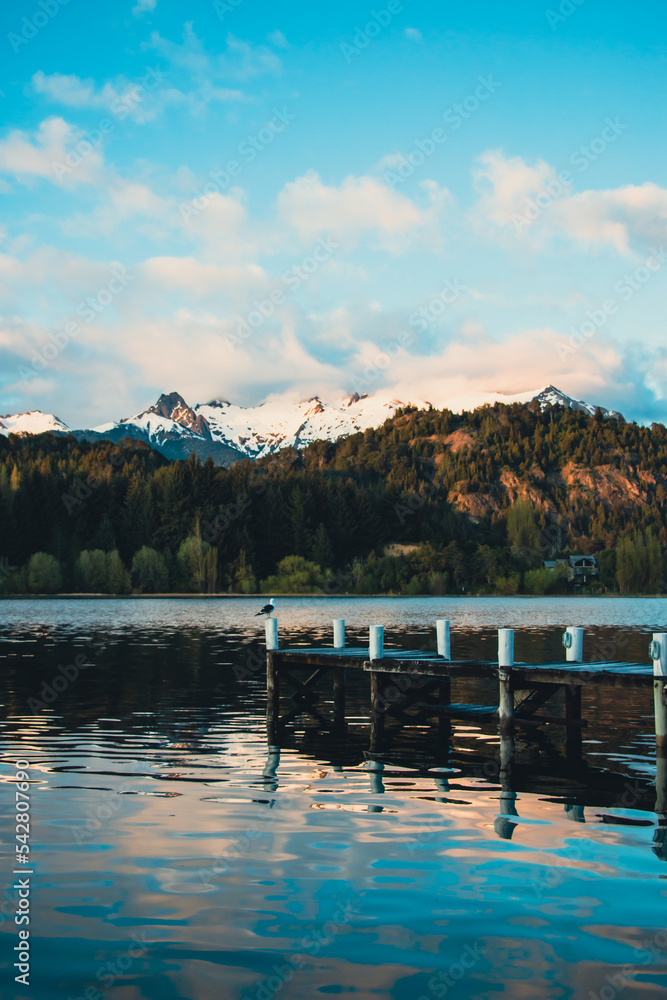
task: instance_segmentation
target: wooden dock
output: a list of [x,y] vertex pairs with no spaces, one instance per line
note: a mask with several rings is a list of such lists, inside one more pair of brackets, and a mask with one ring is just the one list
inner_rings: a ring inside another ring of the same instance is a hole
[[[266,619],[267,649],[267,719],[272,726],[280,720],[280,698],[289,685],[293,705],[292,716],[305,708],[317,716],[315,706],[320,696],[314,687],[323,676],[333,676],[334,723],[341,724],[345,721],[345,695],[346,673],[352,669],[369,674],[371,693],[369,716],[374,744],[381,736],[386,716],[401,717],[410,706],[439,719],[472,716],[496,719],[501,733],[507,735],[517,725],[559,724],[580,732],[587,723],[582,717],[582,689],[587,686],[653,689],[656,743],[667,749],[667,633],[654,633],[647,664],[612,661],[583,662],[583,629],[572,627],[564,632],[565,661],[536,664],[514,662],[514,630],[498,629],[498,660],[492,661],[451,659],[450,623],[440,618],[436,623],[438,653],[415,650],[384,650],[384,628],[371,626],[368,647],[345,647],[344,621],[334,621],[334,644],[330,647],[279,649],[277,619]],[[451,693],[452,683],[462,679],[477,679],[498,684],[498,701],[492,705],[474,705],[452,702]],[[547,701],[562,690],[565,696],[564,716],[538,714]]]

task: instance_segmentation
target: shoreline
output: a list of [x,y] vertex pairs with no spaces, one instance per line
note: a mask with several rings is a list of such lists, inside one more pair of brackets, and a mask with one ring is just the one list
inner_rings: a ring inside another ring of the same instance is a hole
[[[311,600],[362,600],[366,599],[451,601],[465,599],[547,600],[551,601],[577,599],[666,599],[667,593],[650,594],[621,594],[617,593],[595,594],[574,594],[542,595],[520,594],[511,595],[491,594],[446,594],[442,595],[368,594],[277,593],[275,597],[283,599],[301,598]],[[0,601],[71,600],[207,600],[230,600],[249,599],[266,600],[267,594],[247,594],[235,593],[213,594],[201,594],[170,592],[150,594],[122,594],[80,593],[0,595]]]

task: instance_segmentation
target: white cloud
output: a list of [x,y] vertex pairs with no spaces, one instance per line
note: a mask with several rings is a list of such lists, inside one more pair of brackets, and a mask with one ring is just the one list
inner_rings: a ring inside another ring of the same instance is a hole
[[67,235],[77,237],[90,238],[102,235],[108,236],[130,219],[148,219],[157,223],[162,227],[173,228],[177,221],[176,203],[174,198],[164,198],[157,194],[145,183],[127,180],[117,176],[110,176],[104,189],[104,201],[89,214],[79,213],[63,221],[62,228]]
[[275,284],[261,267],[255,264],[250,264],[203,262],[192,256],[184,257],[164,256],[147,259],[139,268],[139,273],[148,290],[162,294],[183,293],[194,299],[222,296],[236,300],[241,310],[247,303],[247,297],[252,294],[262,294]]
[[136,16],[140,16],[155,9],[157,4],[157,0],[138,0],[137,4],[132,9],[132,13]]
[[276,47],[287,49],[289,44],[283,32],[279,30],[274,30],[268,37],[269,42]]
[[420,30],[412,27],[405,28],[405,35],[412,40],[419,41],[423,41],[423,36]]
[[414,236],[428,231],[432,237],[434,224],[442,205],[449,199],[449,193],[431,181],[423,182],[422,187],[427,196],[428,204],[422,209],[405,195],[368,176],[348,176],[338,187],[325,185],[316,171],[310,170],[306,174],[287,184],[279,194],[277,203],[280,216],[298,232],[302,240],[309,241],[323,233],[339,236],[347,245],[354,245],[364,233],[374,235],[379,247],[401,253],[409,249]]
[[122,121],[129,117],[140,124],[151,121],[168,107],[182,107],[193,113],[202,112],[211,102],[234,103],[253,100],[239,88],[238,83],[267,73],[276,74],[282,70],[279,57],[267,46],[254,47],[232,35],[227,35],[225,51],[219,55],[210,55],[192,29],[192,24],[186,24],[183,43],[175,43],[154,32],[145,47],[157,53],[169,66],[146,66],[135,80],[120,75],[99,85],[91,78],[83,79],[73,74],[35,72],[31,81],[32,90],[50,102],[77,109],[91,109],[112,114]]
[[163,86],[164,75],[158,67],[147,67],[141,76],[132,82],[121,76],[112,81],[106,81],[101,87],[97,87],[93,79],[84,80],[74,74],[68,75],[57,73],[47,75],[41,70],[34,74],[31,81],[33,90],[53,103],[76,109],[91,109],[110,114],[122,121],[129,117],[140,124],[152,120],[165,105],[182,103],[186,100],[185,95],[173,88]]
[[281,72],[282,64],[276,53],[266,46],[253,46],[230,33],[226,38],[226,50],[219,54],[209,54],[193,29],[192,23],[186,23],[182,43],[177,43],[163,37],[157,32],[152,33],[147,46],[169,62],[172,69],[170,76],[180,70],[201,87],[206,82],[217,84],[222,81],[228,85],[231,81],[240,82],[267,74],[275,75]]
[[77,155],[77,145],[83,138],[81,132],[61,118],[53,117],[43,121],[33,134],[20,130],[14,130],[4,139],[0,141],[0,171],[10,175],[24,183],[36,178],[46,178],[55,183],[71,186],[81,183],[101,183],[104,174],[103,159],[99,151],[87,143],[85,155]]
[[480,156],[474,174],[476,186],[481,195],[472,216],[481,228],[493,228],[536,243],[563,236],[592,248],[610,247],[621,254],[627,254],[633,245],[644,247],[652,242],[659,242],[667,238],[667,190],[649,182],[614,189],[573,192],[571,183],[563,183],[555,168],[539,159],[532,167],[520,157],[506,158],[500,149],[486,152]]
[[504,227],[512,224],[513,217],[525,211],[527,201],[541,191],[547,182],[557,180],[556,171],[541,159],[532,168],[520,157],[506,158],[501,150],[490,150],[479,156],[477,161],[479,165],[473,172],[476,186],[481,195],[477,208],[478,214],[497,226]]

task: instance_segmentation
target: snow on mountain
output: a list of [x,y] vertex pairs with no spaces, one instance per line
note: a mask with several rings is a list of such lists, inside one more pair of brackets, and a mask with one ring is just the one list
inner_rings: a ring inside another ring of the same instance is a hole
[[605,409],[568,396],[553,386],[549,386],[539,391],[539,392],[534,398],[539,402],[543,409],[548,405],[560,405],[592,415],[599,409],[605,419],[623,419],[622,415],[619,411]]
[[[557,404],[594,415],[597,407],[568,396],[553,386],[513,395],[474,391],[462,386],[460,393],[453,392],[451,384],[445,389],[437,383],[425,384],[432,393],[429,400],[400,386],[401,399],[380,390],[371,396],[358,393],[329,401],[317,396],[304,399],[293,393],[273,395],[257,406],[243,407],[221,399],[190,407],[178,392],[161,395],[155,404],[134,416],[86,430],[71,431],[77,438],[91,440],[106,438],[116,441],[129,437],[144,441],[169,458],[187,458],[193,451],[203,459],[210,455],[217,464],[227,466],[242,458],[254,459],[271,454],[287,446],[302,447],[318,439],[333,441],[343,436],[379,426],[400,408],[413,405],[419,409],[446,408],[459,412],[487,404],[538,401],[542,407]],[[35,412],[0,418],[0,433],[40,433],[46,430],[68,433],[66,425],[53,416]],[[620,419],[620,413],[602,409],[603,417]]]
[[38,410],[25,413],[4,416],[0,416],[0,435],[7,436],[11,433],[22,435],[27,434],[37,434],[56,431],[67,432],[69,427],[53,414],[45,414]]
[[404,404],[400,400],[362,397],[355,395],[334,402],[326,401],[316,396],[305,400],[292,395],[274,395],[258,406],[245,408],[221,400],[196,406],[194,410],[206,420],[213,438],[224,441],[250,458],[262,457],[287,446],[302,447],[318,439],[334,440],[344,435],[378,426]]

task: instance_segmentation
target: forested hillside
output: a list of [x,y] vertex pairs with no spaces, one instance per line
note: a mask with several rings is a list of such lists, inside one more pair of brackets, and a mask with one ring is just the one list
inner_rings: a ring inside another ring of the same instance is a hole
[[137,441],[87,443],[53,435],[0,439],[0,582],[1,593],[78,592],[240,591],[387,593],[541,593],[568,589],[562,569],[544,570],[543,563],[572,553],[595,554],[600,562],[599,590],[652,593],[661,591],[666,542],[667,430],[661,424],[648,428],[556,407],[541,408],[535,404],[486,407],[459,416],[447,411],[402,411],[379,428],[331,442],[316,442],[298,453],[290,449],[254,463],[245,461],[225,470],[194,458],[171,462]]

